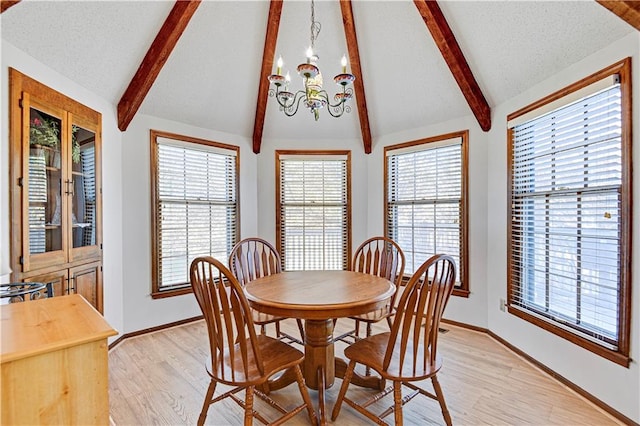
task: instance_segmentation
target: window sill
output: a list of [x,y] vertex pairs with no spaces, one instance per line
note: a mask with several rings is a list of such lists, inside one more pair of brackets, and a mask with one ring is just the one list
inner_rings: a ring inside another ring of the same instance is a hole
[[611,361],[624,367],[629,369],[631,358],[621,352],[604,347],[592,341],[577,335],[543,319],[512,306],[508,306],[507,311],[511,314],[520,318],[569,341],[593,353]]
[[457,296],[467,298],[469,298],[470,294],[470,291],[465,289],[459,288],[454,288],[452,294],[453,296]]
[[[467,289],[459,287],[454,287],[452,293],[453,296],[463,297],[465,298],[469,298],[471,292]],[[411,275],[406,275],[402,277],[401,284],[399,284],[403,287],[406,286],[409,281],[411,277]]]
[[152,292],[151,295],[152,299],[159,299],[176,296],[192,293],[192,289],[189,285],[189,287],[185,287],[171,290],[167,290],[158,292]]

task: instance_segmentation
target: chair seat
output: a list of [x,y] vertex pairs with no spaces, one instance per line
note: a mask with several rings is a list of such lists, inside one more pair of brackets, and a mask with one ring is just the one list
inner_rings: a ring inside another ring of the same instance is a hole
[[[225,351],[225,356],[222,363],[218,361],[217,371],[211,371],[212,365],[210,355],[207,362],[207,371],[211,377],[222,383],[235,386],[244,386],[257,385],[263,383],[271,376],[279,371],[286,369],[302,362],[304,358],[304,354],[300,351],[289,345],[281,341],[265,335],[257,335],[257,341],[263,360],[265,374],[261,375],[257,367],[254,356],[253,351],[247,350],[247,361],[248,367],[246,377],[242,372],[244,371],[242,354],[240,344],[236,343],[232,349],[234,351],[233,356],[235,367],[233,366],[231,361],[232,357],[229,351]],[[248,339],[246,344],[249,345]]]
[[395,309],[388,305],[383,307],[367,313],[356,316],[352,316],[349,318],[356,320],[364,322],[373,323],[378,322],[386,318],[395,314]]
[[286,319],[284,317],[276,316],[264,313],[254,309],[251,309],[252,318],[255,325],[263,325],[272,323]]
[[[396,381],[418,381],[432,376],[439,371],[442,365],[442,358],[437,354],[435,364],[419,362],[416,362],[416,372],[413,368],[414,362],[409,362],[412,360],[405,359],[403,371],[400,371],[399,353],[404,353],[407,358],[412,357],[413,351],[412,344],[409,344],[405,353],[398,349],[393,351],[393,356],[387,371],[383,371],[383,363],[391,332],[389,332],[374,335],[358,341],[354,343],[345,349],[344,354],[349,359],[365,366],[368,366],[375,370],[385,379]],[[421,354],[422,350],[417,352]]]

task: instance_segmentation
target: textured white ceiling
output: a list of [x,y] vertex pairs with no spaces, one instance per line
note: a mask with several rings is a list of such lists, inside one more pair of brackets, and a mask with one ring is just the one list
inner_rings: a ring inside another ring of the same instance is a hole
[[526,89],[621,38],[636,30],[594,1],[577,1],[475,1],[453,1],[441,3],[443,12],[456,36],[466,58],[490,105],[494,106],[520,93]]
[[82,1],[32,1],[26,0],[12,7],[0,16],[2,20],[2,38],[24,51],[33,57],[74,81],[115,104],[121,97],[173,5],[168,1],[124,2]]
[[260,72],[269,4],[265,2],[212,2],[204,2],[195,13],[141,107],[141,112],[190,124],[234,134],[252,135],[258,86],[257,76]]
[[[488,2],[440,1],[441,7],[489,104],[493,107],[616,40],[635,30],[594,1],[521,2],[517,1]],[[142,113],[248,137],[252,136],[259,77],[269,5],[267,1],[226,1],[208,0],[199,7],[141,107]],[[26,0],[2,13],[2,38],[55,70],[116,105],[173,5],[171,1],[65,1],[53,2]],[[383,1],[354,0],[353,10],[360,51],[364,83],[372,135],[376,137],[469,115],[470,110],[412,1],[405,0]],[[361,138],[356,103],[351,113],[340,119],[332,119],[324,110],[318,123],[305,110],[290,118],[279,112],[274,100],[270,98],[265,118],[264,137],[272,139],[298,139]],[[309,37],[310,2],[284,0],[276,53],[281,54],[292,77],[292,88],[302,85],[294,69],[303,60]],[[326,89],[332,94],[335,90],[332,76],[340,71],[339,60],[347,51],[338,1],[316,0],[316,18],[323,25],[316,44]]]

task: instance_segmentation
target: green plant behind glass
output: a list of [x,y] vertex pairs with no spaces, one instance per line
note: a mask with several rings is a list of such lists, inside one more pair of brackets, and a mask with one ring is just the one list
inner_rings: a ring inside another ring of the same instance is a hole
[[[54,149],[58,148],[60,130],[59,128],[59,124],[56,120],[40,119],[36,117],[31,120],[30,125],[30,143],[36,145],[48,146]],[[78,126],[72,124],[72,159],[74,163],[78,163],[80,160],[80,146],[77,137]]]

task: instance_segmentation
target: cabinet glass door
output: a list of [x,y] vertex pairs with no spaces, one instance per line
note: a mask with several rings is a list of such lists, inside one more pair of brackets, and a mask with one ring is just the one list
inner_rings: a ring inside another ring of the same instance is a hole
[[96,219],[97,205],[95,132],[74,124],[72,127],[71,168],[72,199],[71,212],[72,216],[71,220],[72,226],[71,247],[76,248],[96,245]]
[[30,106],[29,135],[28,178],[28,229],[29,251],[30,255],[62,250],[63,246],[62,219],[62,193],[61,182],[62,178],[61,135],[62,120]]

